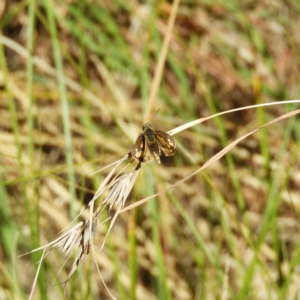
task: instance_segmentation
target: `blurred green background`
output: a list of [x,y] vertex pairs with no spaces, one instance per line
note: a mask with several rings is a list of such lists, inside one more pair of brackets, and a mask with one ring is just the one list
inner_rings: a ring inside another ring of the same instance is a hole
[[[120,158],[129,152],[141,129],[149,102],[149,97],[173,5],[172,1],[103,1],[1,0],[0,5],[0,291],[0,299],[28,299],[32,286],[41,252],[25,256],[18,256],[48,243],[57,238],[61,230],[69,228],[74,217],[86,205],[109,170],[91,176],[92,172]],[[272,125],[241,142],[229,154],[186,182],[139,207],[119,216],[102,251],[100,247],[109,224],[99,224],[114,212],[105,211],[100,215],[95,243],[97,261],[105,282],[115,299],[300,299],[300,260],[299,225],[300,199],[299,119],[292,118]],[[155,129],[166,131],[193,120],[237,107],[299,98],[300,37],[299,32],[300,1],[246,1],[218,0],[214,1],[180,1],[160,85],[150,114],[160,111],[151,122]],[[246,110],[216,118],[175,135],[178,150],[175,156],[162,159],[162,165],[152,162],[143,166],[138,179],[127,201],[127,205],[161,190],[195,171],[211,157],[236,138],[297,107],[293,105],[278,105],[265,108]],[[64,299],[63,287],[56,284],[65,280],[72,266],[72,259],[65,264],[66,256],[55,248],[43,262],[33,299]],[[67,299],[110,299],[100,279],[90,253],[79,266],[66,287]]]

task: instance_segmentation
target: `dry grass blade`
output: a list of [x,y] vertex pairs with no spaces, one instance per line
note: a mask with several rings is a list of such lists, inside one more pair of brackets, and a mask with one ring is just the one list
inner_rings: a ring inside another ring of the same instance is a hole
[[32,285],[31,291],[29,296],[28,300],[31,300],[33,296],[33,294],[36,284],[40,269],[42,262],[45,257],[45,253],[46,249],[44,249],[42,256],[39,262],[37,263],[39,263],[36,273],[34,281]]
[[114,171],[124,160],[125,160],[129,158],[131,154],[129,153],[127,154],[119,160],[108,165],[98,170],[91,174],[92,175],[93,175],[102,171],[114,165],[115,165]]
[[254,108],[256,109],[259,107],[264,107],[277,105],[299,103],[300,101],[299,99],[295,100],[290,100],[273,102],[247,106],[234,109],[221,112],[210,116],[205,118],[200,118],[195,120],[179,126],[167,132],[168,134],[173,135],[174,135],[182,131],[192,127],[203,122],[216,117],[219,116],[234,112],[241,111]]

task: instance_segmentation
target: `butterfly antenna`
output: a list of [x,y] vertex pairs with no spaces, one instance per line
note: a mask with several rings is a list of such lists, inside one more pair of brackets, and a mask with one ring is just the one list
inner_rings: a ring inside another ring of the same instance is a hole
[[132,123],[139,126],[142,126],[142,124],[136,122],[130,121],[126,119],[123,121],[127,123]]
[[160,110],[159,108],[157,111],[153,116],[151,120],[152,121],[156,115],[157,115]]

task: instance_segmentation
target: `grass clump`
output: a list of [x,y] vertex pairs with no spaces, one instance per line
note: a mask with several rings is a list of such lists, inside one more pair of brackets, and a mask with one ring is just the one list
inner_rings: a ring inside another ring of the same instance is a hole
[[[64,297],[63,285],[52,284],[70,280],[65,290],[69,299],[99,299],[111,297],[120,299],[299,299],[298,283],[299,249],[299,140],[297,102],[278,102],[299,98],[299,38],[297,25],[299,6],[298,2],[276,3],[267,1],[238,3],[233,1],[203,2],[164,2],[142,3],[117,1],[108,3],[57,1],[11,1],[0,6],[0,177],[0,241],[1,275],[0,294],[3,299],[28,299],[38,267],[37,285],[31,299],[59,299]],[[161,165],[154,162],[140,165],[136,162],[123,171],[124,161],[141,130],[135,124],[147,123],[159,108],[160,111],[151,122],[154,128],[173,134],[177,144],[177,155],[162,159]],[[60,251],[52,250],[39,265],[40,253],[36,251],[29,256],[17,256],[45,245],[56,246],[71,254],[72,259],[66,262]],[[114,162],[119,163],[92,176],[94,171]],[[103,203],[107,195],[121,204]],[[71,225],[71,221],[81,212],[80,218]],[[232,113],[220,114],[237,108],[243,108]],[[101,270],[102,282],[95,265]]]

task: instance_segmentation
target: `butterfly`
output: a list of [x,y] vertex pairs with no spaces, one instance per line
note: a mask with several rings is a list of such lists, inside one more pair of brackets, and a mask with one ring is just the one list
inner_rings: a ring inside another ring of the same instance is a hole
[[159,131],[154,130],[150,123],[147,123],[142,126],[143,133],[139,135],[136,141],[131,150],[131,154],[133,158],[141,162],[149,162],[155,159],[160,165],[161,161],[160,158],[162,151],[165,156],[173,156],[176,152],[176,143],[174,138],[170,135],[165,132]]

